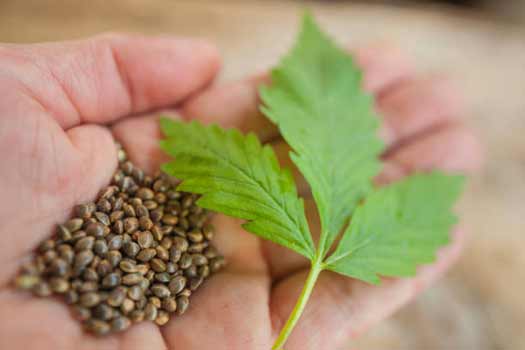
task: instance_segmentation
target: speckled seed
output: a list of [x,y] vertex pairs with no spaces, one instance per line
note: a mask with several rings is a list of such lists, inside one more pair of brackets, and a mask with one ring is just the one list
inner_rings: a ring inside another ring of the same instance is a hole
[[165,325],[169,320],[169,315],[166,311],[160,310],[159,309],[157,316],[155,320],[155,323],[160,326]]
[[187,236],[189,240],[195,243],[197,243],[201,242],[204,238],[203,234],[199,231],[191,231],[187,233]]
[[122,254],[117,250],[112,250],[107,253],[107,260],[110,262],[111,266],[116,267],[120,262],[122,258]]
[[132,322],[140,322],[144,320],[144,310],[136,310],[138,309],[134,310],[129,314],[129,318],[130,318]]
[[142,264],[137,264],[136,267],[138,273],[142,275],[146,275],[150,270],[148,265]]
[[50,287],[53,292],[58,293],[64,293],[68,291],[70,286],[68,281],[67,280],[63,278],[59,278],[55,277],[50,279],[49,282]]
[[124,228],[123,221],[121,220],[117,220],[113,225],[113,230],[116,234],[120,234],[124,233]]
[[50,265],[50,269],[51,273],[57,276],[64,276],[68,273],[69,269],[69,266],[67,262],[62,258],[58,258],[54,260],[53,260]]
[[176,263],[180,261],[182,254],[182,252],[181,251],[176,249],[177,248],[173,246],[170,250],[170,260],[172,263]]
[[86,282],[81,282],[81,283],[77,289],[78,291],[83,293],[86,292],[94,292],[98,290],[98,283],[94,281],[84,281]]
[[133,242],[127,242],[123,244],[123,250],[126,255],[130,257],[135,257],[138,253],[140,251],[140,247],[137,243]]
[[183,276],[176,276],[170,281],[169,286],[171,293],[175,295],[179,293],[183,290],[186,285],[186,283],[187,279]]
[[170,225],[172,226],[177,224],[179,219],[178,218],[177,216],[169,214],[167,214],[162,217],[162,222],[166,225]]
[[154,197],[154,193],[151,189],[144,187],[142,188],[141,188],[137,191],[136,195],[143,200],[149,200],[153,198]]
[[91,223],[87,226],[86,231],[86,233],[89,235],[99,238],[104,236],[104,227],[102,224],[98,223]]
[[75,251],[90,250],[92,249],[95,239],[94,237],[90,236],[86,237],[84,237],[82,238],[77,241],[76,242],[74,247]]
[[130,287],[128,291],[128,297],[133,300],[136,301],[142,298],[144,293],[142,289],[139,285],[135,285],[131,287]]
[[203,281],[203,277],[198,277],[190,279],[189,283],[189,287],[191,291],[195,291],[202,283]]
[[139,222],[137,218],[133,217],[129,217],[123,220],[124,225],[124,229],[126,233],[130,234],[134,232],[138,229],[139,226]]
[[216,272],[222,268],[225,264],[225,261],[223,257],[216,257],[211,260],[209,265],[212,273]]
[[156,273],[154,278],[155,278],[156,281],[164,283],[168,283],[169,282],[171,278],[169,274],[170,273],[164,272],[160,273]]
[[[145,201],[144,202],[144,207],[149,210],[153,210],[157,208],[158,206],[157,202],[153,200],[147,200]],[[161,203],[160,201],[159,203]]]
[[102,286],[105,288],[110,288],[115,287],[121,283],[121,277],[119,274],[115,273],[110,273],[103,278],[102,282]]
[[172,249],[174,248],[179,251],[184,252],[187,250],[189,245],[187,240],[185,238],[179,237],[175,237],[172,239],[173,243]]
[[159,245],[155,247],[156,251],[156,257],[157,257],[165,261],[169,261],[170,255],[168,250],[160,245]]
[[184,271],[184,275],[189,278],[192,278],[197,276],[197,266],[193,265],[192,265],[185,269]]
[[111,250],[119,250],[122,246],[123,243],[121,235],[116,235],[109,240],[108,245],[108,249]]
[[160,259],[159,258],[155,258],[150,261],[150,267],[156,272],[164,272],[166,269],[166,263]]
[[36,284],[40,282],[40,277],[35,275],[19,275],[15,280],[15,284],[17,288],[24,289],[28,290],[33,288],[37,285]]
[[139,225],[142,230],[149,230],[153,227],[153,223],[151,219],[146,216],[141,216],[139,220]]
[[205,265],[208,263],[208,260],[204,255],[200,254],[193,254],[192,257],[192,261],[196,266],[200,266]]
[[169,289],[163,284],[153,284],[155,285],[151,286],[151,290],[154,295],[160,298],[162,298],[169,297],[171,293]]
[[148,270],[144,277],[151,281],[154,277],[155,273],[153,270]]
[[79,298],[79,296],[77,292],[73,290],[69,289],[64,295],[64,301],[68,304],[75,304],[78,302]]
[[126,315],[128,314],[135,308],[135,304],[134,301],[128,298],[125,298],[120,307],[121,312]]
[[140,286],[143,291],[147,291],[148,287],[149,289],[150,282],[147,278],[143,278],[139,283],[138,285]]
[[199,243],[195,243],[191,244],[188,248],[188,252],[191,253],[199,253],[203,252],[204,249],[208,247],[208,243],[206,242],[203,242]]
[[[115,332],[118,332],[123,331],[130,327],[131,323],[130,319],[129,318],[120,316],[115,318],[111,321],[111,330]],[[141,320],[137,320],[135,321],[139,321]]]
[[156,250],[152,248],[148,248],[140,251],[136,257],[139,260],[143,262],[147,262],[151,260],[156,254]]
[[121,270],[127,273],[133,273],[137,272],[137,269],[136,264],[134,261],[127,259],[125,259],[120,262],[119,266]]
[[158,297],[154,296],[150,296],[152,297],[149,297],[148,301],[157,308],[160,308],[161,306],[161,301]]
[[101,212],[107,213],[111,211],[112,207],[111,203],[108,199],[104,198],[101,198],[97,203],[97,209]]
[[172,244],[172,239],[169,237],[163,237],[160,243],[160,244],[164,249],[169,250],[171,247],[173,243]]
[[63,225],[58,225],[57,230],[57,235],[59,239],[66,242],[71,240],[72,239],[72,235],[70,231]]
[[144,311],[144,318],[145,320],[154,321],[157,317],[158,312],[156,307],[153,304],[149,303],[148,303],[145,308]]
[[108,251],[108,247],[106,241],[102,239],[99,239],[95,241],[93,246],[93,250],[96,254],[100,256],[104,256]]
[[40,244],[38,248],[39,252],[43,253],[54,248],[55,248],[55,241],[51,239],[47,239],[41,243]]
[[97,274],[100,276],[104,276],[111,272],[112,268],[112,266],[110,262],[108,260],[104,259],[102,260],[101,260],[97,267]]
[[74,263],[76,268],[79,269],[83,268],[90,264],[94,257],[93,251],[89,250],[85,250],[80,252],[75,256]]
[[209,247],[205,249],[203,253],[206,257],[208,259],[210,259],[214,258],[219,254],[214,246],[209,246]]
[[92,204],[83,204],[75,206],[74,211],[75,215],[80,218],[85,219],[90,218],[92,214],[95,209],[95,207],[94,203],[90,203]]
[[96,305],[100,302],[100,295],[94,292],[88,292],[80,295],[79,302],[83,307],[88,307],[88,308],[92,307]]
[[143,248],[150,248],[152,245],[154,238],[151,232],[147,231],[145,231],[139,233],[137,241],[140,247]]
[[108,297],[107,302],[109,305],[114,307],[118,307],[122,304],[126,297],[127,293],[127,291],[125,287],[117,287],[111,291]]
[[114,223],[118,221],[119,220],[123,219],[124,215],[124,212],[121,210],[116,210],[118,211],[113,211],[110,215],[110,222]]
[[122,283],[126,285],[134,285],[140,282],[142,279],[143,278],[141,274],[137,273],[130,273],[132,274],[127,274],[122,277]]
[[171,313],[175,312],[177,308],[177,304],[175,299],[176,298],[171,297],[163,299],[162,304],[162,308],[168,312]]
[[84,222],[83,219],[79,218],[73,218],[75,219],[68,220],[64,225],[68,231],[72,233],[77,231],[80,230]]
[[138,300],[137,300],[135,304],[137,309],[140,309],[143,310],[147,303],[147,298],[143,296]]
[[[136,216],[140,218],[145,217],[149,217],[149,211],[147,207],[145,205],[141,204],[142,205],[138,205],[135,210],[136,212]],[[140,224],[140,220],[139,218],[139,222]]]
[[109,186],[103,190],[100,195],[101,198],[109,198],[113,196],[118,189],[116,186]]
[[179,315],[181,315],[185,313],[189,305],[189,298],[186,296],[178,296],[176,300],[177,304],[177,308],[176,313]]
[[91,311],[87,308],[83,307],[79,305],[75,305],[73,308],[73,317],[77,320],[81,321],[85,321],[89,319],[91,316]]
[[86,321],[85,326],[88,331],[93,333],[97,335],[104,335],[108,333],[109,333],[110,329],[111,329],[109,323],[106,322],[101,320],[95,319],[90,319]]
[[160,227],[155,225],[151,230],[151,232],[155,240],[160,241],[163,239],[164,234],[161,228]]
[[207,278],[210,274],[210,270],[208,265],[202,265],[204,266],[200,266],[197,271],[198,276],[200,276],[204,278]]
[[202,232],[204,236],[207,240],[211,240],[213,239],[213,235],[214,227],[210,224],[203,226]]
[[136,215],[135,209],[134,209],[132,205],[125,203],[127,204],[123,204],[123,210],[126,216],[129,217],[135,217]]
[[192,262],[192,257],[190,254],[184,253],[181,258],[178,264],[181,269],[186,269],[191,266]]
[[111,222],[109,217],[106,213],[100,212],[95,212],[95,214],[94,214],[97,220],[101,223],[106,226],[109,226]]
[[166,265],[166,272],[170,274],[171,274],[175,273],[178,269],[178,265],[177,264],[172,262],[168,262]]
[[102,303],[94,307],[92,311],[92,315],[96,318],[102,320],[107,321],[111,319],[113,315],[113,308],[105,303]]

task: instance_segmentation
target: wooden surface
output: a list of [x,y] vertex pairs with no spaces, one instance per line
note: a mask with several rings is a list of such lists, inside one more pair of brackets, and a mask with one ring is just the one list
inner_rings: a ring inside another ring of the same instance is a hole
[[[464,255],[457,267],[442,281],[386,322],[370,331],[365,337],[348,345],[345,349],[454,350],[525,350],[525,339],[520,332],[525,328],[525,149],[525,31],[521,28],[507,26],[482,17],[446,10],[404,9],[325,2],[310,5],[324,26],[342,43],[357,44],[372,41],[390,41],[410,53],[421,70],[444,72],[455,77],[465,93],[469,108],[469,122],[478,132],[487,150],[487,161],[485,170],[472,179],[460,209],[471,237]],[[230,80],[267,68],[288,48],[295,33],[301,6],[297,2],[279,1],[165,1],[158,0],[70,1],[4,1],[0,1],[0,41],[28,42],[74,38],[110,30],[202,36],[212,39],[221,49],[224,59],[224,69],[221,80]]]

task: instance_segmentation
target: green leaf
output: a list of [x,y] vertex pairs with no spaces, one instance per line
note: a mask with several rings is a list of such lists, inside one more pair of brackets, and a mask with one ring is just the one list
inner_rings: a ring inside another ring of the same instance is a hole
[[293,179],[289,171],[281,170],[273,150],[268,146],[262,146],[254,134],[242,135],[237,129],[225,130],[215,125],[204,126],[196,122],[187,123],[161,118],[161,128],[167,139],[161,142],[161,147],[169,154],[175,157],[174,161],[163,165],[162,169],[169,174],[184,181],[179,186],[179,190],[202,194],[197,204],[205,208],[231,216],[247,220],[243,226],[246,230],[291,249],[310,259],[314,256],[314,248],[305,215],[303,201],[298,197]]
[[463,176],[450,176],[437,172],[426,175],[415,175],[391,186],[377,190],[367,198],[366,202],[357,208],[348,227],[344,233],[340,243],[333,254],[325,262],[327,268],[342,274],[376,284],[380,282],[378,275],[394,277],[414,276],[418,264],[434,262],[437,249],[449,242],[449,231],[456,222],[456,218],[451,209],[462,189]]
[[324,255],[358,203],[372,188],[371,180],[380,170],[378,156],[385,147],[377,136],[379,121],[373,110],[373,98],[362,90],[362,73],[349,55],[334,44],[317,26],[310,16],[306,14],[298,41],[290,54],[284,58],[278,67],[272,71],[272,86],[261,88],[261,96],[264,103],[262,110],[267,117],[277,124],[283,137],[293,149],[291,157],[310,185],[320,214],[322,229],[320,246]]

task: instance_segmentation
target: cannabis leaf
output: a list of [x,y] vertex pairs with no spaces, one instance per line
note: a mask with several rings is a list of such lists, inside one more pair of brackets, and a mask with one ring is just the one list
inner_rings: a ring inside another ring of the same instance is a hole
[[357,204],[372,188],[371,179],[381,170],[378,156],[384,148],[383,144],[376,135],[379,124],[378,118],[373,111],[373,98],[361,89],[362,74],[350,56],[334,44],[317,26],[310,15],[304,18],[303,27],[296,44],[289,55],[283,59],[280,65],[272,71],[272,86],[261,88],[261,96],[264,104],[262,110],[268,118],[277,124],[282,135],[289,145],[293,148],[292,159],[309,183],[319,211],[322,225],[321,246],[328,249]]
[[[380,283],[380,276],[413,276],[418,265],[434,261],[437,249],[449,242],[449,229],[457,221],[451,209],[462,188],[463,178],[440,173],[418,174],[382,189],[373,189],[372,180],[380,169],[379,156],[385,145],[376,137],[380,119],[373,113],[373,99],[361,89],[361,72],[350,57],[322,33],[310,16],[306,14],[301,33],[293,50],[272,73],[272,85],[261,89],[263,103],[262,110],[278,127],[282,135],[292,148],[291,158],[309,183],[320,214],[322,229],[318,246],[314,246],[305,216],[303,200],[298,197],[295,185],[289,171],[281,169],[271,148],[262,145],[254,134],[242,135],[238,130],[224,130],[219,127],[161,119],[161,126],[166,138],[160,146],[176,159],[162,167],[165,172],[183,180],[178,189],[203,194],[196,204],[205,208],[246,220],[243,226],[246,230],[289,248],[310,259],[311,268],[297,303],[274,345],[274,349],[281,349],[301,315],[321,271],[327,269],[372,283]],[[325,256],[348,221],[349,223],[332,255]]]
[[352,220],[336,250],[325,262],[326,268],[352,277],[376,284],[380,282],[379,276],[411,276],[415,274],[417,265],[434,261],[436,249],[449,242],[449,232],[456,219],[449,209],[454,203],[462,187],[463,178],[459,176],[447,176],[438,172],[427,175],[416,175],[388,187],[377,190],[368,197],[365,203],[358,207],[353,215]]
[[161,128],[168,139],[161,142],[161,146],[166,152],[175,157],[175,161],[163,165],[163,170],[184,181],[179,187],[180,190],[204,194],[196,203],[202,207],[249,221],[242,226],[248,231],[292,249],[310,259],[314,256],[314,247],[304,212],[303,200],[298,197],[293,179],[289,171],[280,170],[275,154],[269,146],[262,146],[256,136],[252,134],[244,136],[237,130],[225,130],[215,125],[205,127],[196,122],[184,123],[161,118]]

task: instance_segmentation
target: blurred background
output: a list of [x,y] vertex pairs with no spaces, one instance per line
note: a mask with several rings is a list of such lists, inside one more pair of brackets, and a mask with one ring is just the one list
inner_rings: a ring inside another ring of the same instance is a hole
[[77,38],[108,30],[150,33],[167,33],[205,37],[215,42],[221,49],[224,59],[223,81],[236,79],[268,68],[286,51],[295,35],[301,10],[306,6],[311,8],[323,26],[342,43],[356,45],[369,42],[389,42],[405,50],[413,59],[420,71],[444,73],[453,77],[464,92],[468,107],[467,120],[478,133],[487,150],[486,168],[472,179],[460,207],[471,236],[460,262],[445,278],[411,304],[361,338],[346,345],[343,350],[521,350],[525,349],[525,204],[525,0],[373,1],[292,1],[254,0],[238,1],[200,0],[186,1],[164,0],[120,0],[104,1],[38,0],[32,1],[0,0],[0,41],[22,43]]

